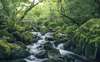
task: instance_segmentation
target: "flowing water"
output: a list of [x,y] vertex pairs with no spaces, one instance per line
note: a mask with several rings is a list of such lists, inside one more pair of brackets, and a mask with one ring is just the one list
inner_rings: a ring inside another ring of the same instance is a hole
[[[64,49],[63,45],[65,44],[61,43],[56,46],[55,45],[53,41],[47,41],[46,38],[52,38],[52,34],[54,34],[50,32],[43,34],[39,32],[33,32],[33,34],[35,34],[39,37],[41,38],[36,42],[32,44],[27,46],[27,49],[28,47],[29,51],[31,54],[29,57],[25,58],[25,60],[27,62],[49,62],[47,61],[48,59],[48,58],[44,56],[45,54],[45,49],[43,47],[46,42],[50,42],[52,44],[53,48],[57,49],[58,51],[59,49],[59,53],[63,56],[69,54],[73,54],[75,53],[65,50]],[[43,55],[41,55],[42,53]],[[40,56],[40,57],[39,58],[39,56]]]

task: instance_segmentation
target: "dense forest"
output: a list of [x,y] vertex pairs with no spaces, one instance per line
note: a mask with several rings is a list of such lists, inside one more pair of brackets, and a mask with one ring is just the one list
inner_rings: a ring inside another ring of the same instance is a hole
[[100,62],[100,0],[0,0],[0,62]]

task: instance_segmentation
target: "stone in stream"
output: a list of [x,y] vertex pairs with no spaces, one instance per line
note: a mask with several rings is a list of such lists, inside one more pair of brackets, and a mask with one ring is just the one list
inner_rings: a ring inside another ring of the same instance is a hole
[[39,58],[40,59],[47,58],[47,54],[46,51],[44,51],[40,52],[40,53],[35,55],[35,57]]
[[49,32],[46,34],[45,33],[45,38],[46,36],[45,40],[50,41],[54,41],[53,33]]
[[52,45],[52,43],[48,42],[45,44],[44,43],[44,48],[47,52],[48,57],[49,61],[47,62],[63,62],[63,60],[59,51],[60,50],[55,49]]

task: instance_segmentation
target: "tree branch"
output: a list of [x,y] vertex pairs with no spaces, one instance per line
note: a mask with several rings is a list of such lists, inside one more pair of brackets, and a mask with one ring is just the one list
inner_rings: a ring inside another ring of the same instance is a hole
[[73,18],[70,17],[62,13],[61,14],[61,15],[67,18],[73,22],[74,23],[78,25]]
[[58,10],[61,16],[65,17],[72,21],[73,23],[78,25],[79,24],[75,22],[77,21],[75,20],[69,16],[66,15],[65,12],[66,11],[63,6],[62,1],[63,0],[58,0],[58,5],[61,5],[57,7],[59,7],[59,10]]
[[36,3],[34,6],[33,2],[27,10],[26,8],[26,10],[22,16],[20,17],[19,21],[23,20],[24,18],[31,9],[40,3],[40,2]]

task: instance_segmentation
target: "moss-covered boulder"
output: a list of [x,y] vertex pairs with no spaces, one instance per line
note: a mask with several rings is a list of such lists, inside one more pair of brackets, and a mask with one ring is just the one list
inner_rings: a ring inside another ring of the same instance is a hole
[[17,31],[13,33],[13,34],[16,39],[16,41],[19,41],[24,43],[25,44],[29,44],[33,42],[33,37],[32,33],[27,31],[25,32],[19,32]]
[[6,59],[4,60],[8,59],[12,59],[10,60],[14,59],[18,59],[27,57],[29,54],[26,50],[26,49],[21,47],[20,45],[9,43],[5,40],[0,40],[0,59],[2,60]]

